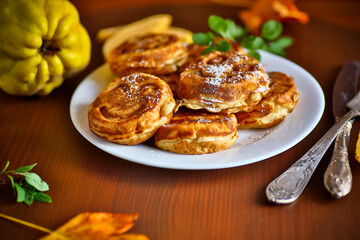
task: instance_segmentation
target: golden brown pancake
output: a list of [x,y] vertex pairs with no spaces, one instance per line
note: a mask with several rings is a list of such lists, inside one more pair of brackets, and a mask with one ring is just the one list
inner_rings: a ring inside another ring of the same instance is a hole
[[226,149],[237,141],[238,135],[236,117],[232,114],[227,115],[196,111],[179,109],[179,111],[174,114],[170,122],[159,128],[155,136],[155,142],[156,146],[162,149],[182,154],[202,154],[215,152]]
[[121,76],[136,72],[142,72],[157,75],[162,74],[166,74],[174,72],[186,61],[187,56],[187,52],[183,42],[175,35],[165,34],[148,34],[129,39],[111,52],[109,56],[108,61],[110,68],[116,75]]
[[114,79],[109,85],[95,100],[89,107],[88,116],[89,124],[90,128],[96,135],[109,141],[121,144],[132,145],[138,144],[148,139],[153,136],[159,127],[169,122],[172,116],[175,103],[169,86],[164,81],[153,75],[142,73],[136,73],[123,77]]
[[259,103],[261,99],[269,90],[269,79],[262,66],[262,64],[252,57],[233,50],[226,52],[221,52],[217,51],[201,56],[196,59],[181,73],[180,78],[178,92],[178,96],[184,106],[191,109],[205,109],[211,112],[233,113],[240,111],[250,111]]
[[[191,62],[201,56],[203,52],[208,46],[202,46],[195,44],[189,44],[185,47],[187,48],[188,56],[186,61],[184,65],[180,68],[182,73],[182,71],[186,69],[185,68],[191,64]],[[244,54],[246,53],[239,43],[235,42],[230,42],[231,46],[231,48],[235,51],[240,52],[238,53]],[[224,39],[221,38],[217,38],[216,41],[217,42],[218,42]]]
[[177,98],[177,92],[179,80],[180,77],[178,72],[174,72],[176,73],[172,73],[161,75],[157,75],[159,78],[163,80],[169,85],[175,99]]
[[293,110],[299,99],[299,95],[292,77],[280,72],[269,72],[270,82],[270,90],[268,93],[254,109],[253,111],[249,112],[241,112],[235,113],[238,123],[238,129],[259,128],[266,128],[271,127],[279,123]]

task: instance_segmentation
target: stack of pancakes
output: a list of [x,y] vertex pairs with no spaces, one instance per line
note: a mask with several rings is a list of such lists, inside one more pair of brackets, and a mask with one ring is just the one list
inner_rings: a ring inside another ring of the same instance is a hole
[[231,50],[227,52],[221,52],[217,51],[202,55],[203,47],[191,44],[186,44],[174,35],[164,34],[148,34],[130,39],[114,49],[107,60],[112,72],[117,76],[89,107],[88,117],[91,130],[100,137],[116,143],[130,145],[138,144],[145,141],[154,136],[155,145],[162,149],[183,154],[199,154],[215,152],[226,149],[236,142],[238,135],[238,129],[261,128],[269,128],[282,121],[294,108],[298,100],[299,95],[293,80],[290,76],[280,72],[265,73],[261,63],[244,52],[240,46],[234,43]]

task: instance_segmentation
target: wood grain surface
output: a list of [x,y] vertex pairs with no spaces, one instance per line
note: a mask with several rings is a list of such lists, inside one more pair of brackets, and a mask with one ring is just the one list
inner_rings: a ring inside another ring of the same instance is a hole
[[[91,35],[93,47],[90,65],[81,74],[66,80],[64,84],[46,97],[16,97],[0,92],[0,169],[9,160],[12,168],[35,163],[39,163],[34,169],[50,186],[49,194],[54,199],[52,204],[35,203],[29,207],[15,202],[10,184],[0,186],[0,212],[53,229],[79,213],[87,211],[101,211],[117,213],[139,213],[139,219],[129,232],[142,233],[154,240],[201,239],[304,239],[310,240],[325,239],[360,239],[360,164],[354,160],[354,149],[359,123],[355,121],[350,148],[350,154],[353,177],[353,189],[349,195],[339,200],[332,198],[323,185],[323,176],[331,155],[331,149],[327,152],[301,197],[294,204],[278,206],[268,203],[265,196],[265,189],[268,183],[285,170],[317,141],[333,124],[331,105],[332,88],[339,69],[347,60],[354,59],[360,60],[360,30],[347,27],[313,16],[307,25],[285,24],[285,33],[295,39],[294,45],[289,48],[287,58],[302,66],[318,80],[325,94],[326,105],[323,117],[315,129],[302,141],[289,150],[266,160],[250,165],[226,169],[194,171],[164,169],[145,166],[114,157],[92,145],[77,132],[70,119],[69,108],[72,95],[81,80],[103,63],[101,44],[95,41],[96,32],[102,28],[130,22],[157,13],[168,13],[173,15],[173,25],[190,29],[195,32],[208,30],[206,23],[208,15],[215,14],[236,19],[238,8],[214,4],[169,5],[113,7],[105,9],[80,12],[81,20]],[[45,234],[0,218],[0,239],[37,239]],[[85,9],[80,1],[74,4],[80,9]]]

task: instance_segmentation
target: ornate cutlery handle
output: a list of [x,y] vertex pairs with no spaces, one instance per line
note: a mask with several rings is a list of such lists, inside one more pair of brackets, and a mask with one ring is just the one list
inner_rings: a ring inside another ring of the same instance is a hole
[[334,148],[334,152],[332,158],[324,176],[324,184],[326,188],[331,194],[333,197],[340,198],[346,195],[350,192],[352,185],[352,176],[349,162],[348,151],[348,147],[350,139],[350,133],[352,126],[352,119],[345,124],[345,125],[336,138]]
[[347,122],[354,117],[360,115],[359,110],[351,110],[346,114],[342,117],[339,120],[316,144],[306,153],[288,169],[282,174],[271,182],[266,189],[266,194],[269,201],[280,204],[286,204],[294,202],[301,194],[306,186],[318,164],[336,136]]

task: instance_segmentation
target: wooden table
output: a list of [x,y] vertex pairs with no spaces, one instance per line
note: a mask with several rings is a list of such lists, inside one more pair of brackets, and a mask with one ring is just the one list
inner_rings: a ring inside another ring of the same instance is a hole
[[[125,24],[149,15],[159,13],[169,13],[173,15],[175,25],[196,31],[207,31],[206,20],[210,13],[236,19],[237,8],[212,4],[208,6],[200,5],[186,5],[120,8],[89,12],[81,15],[82,22],[88,30],[93,41],[92,60],[87,69],[77,76],[67,80],[62,86],[46,97],[16,97],[0,92],[0,169],[10,160],[10,168],[37,163],[35,170],[50,186],[49,194],[54,199],[52,204],[34,203],[30,206],[15,202],[12,190],[9,185],[0,186],[0,212],[54,229],[79,213],[87,211],[95,212],[100,211],[116,213],[139,213],[139,218],[130,232],[142,233],[155,240],[178,239],[360,239],[360,164],[354,160],[354,148],[359,125],[356,121],[352,136],[350,154],[353,177],[353,189],[349,195],[339,200],[332,198],[323,186],[323,176],[331,155],[331,149],[327,152],[301,197],[294,204],[278,206],[268,203],[265,196],[265,189],[268,183],[290,166],[294,161],[302,156],[333,124],[331,105],[332,89],[336,75],[343,64],[350,59],[360,60],[360,31],[330,23],[314,16],[307,25],[289,24],[285,26],[285,33],[295,39],[294,45],[288,49],[288,58],[309,71],[319,82],[325,94],[326,104],[324,114],[318,125],[307,137],[292,148],[274,157],[249,165],[226,169],[193,171],[156,168],[133,163],[108,154],[94,146],[81,136],[72,123],[69,112],[70,101],[74,91],[83,78],[103,63],[100,44],[95,41],[96,33],[99,29],[117,24]],[[45,234],[0,218],[0,239],[37,239]]]

